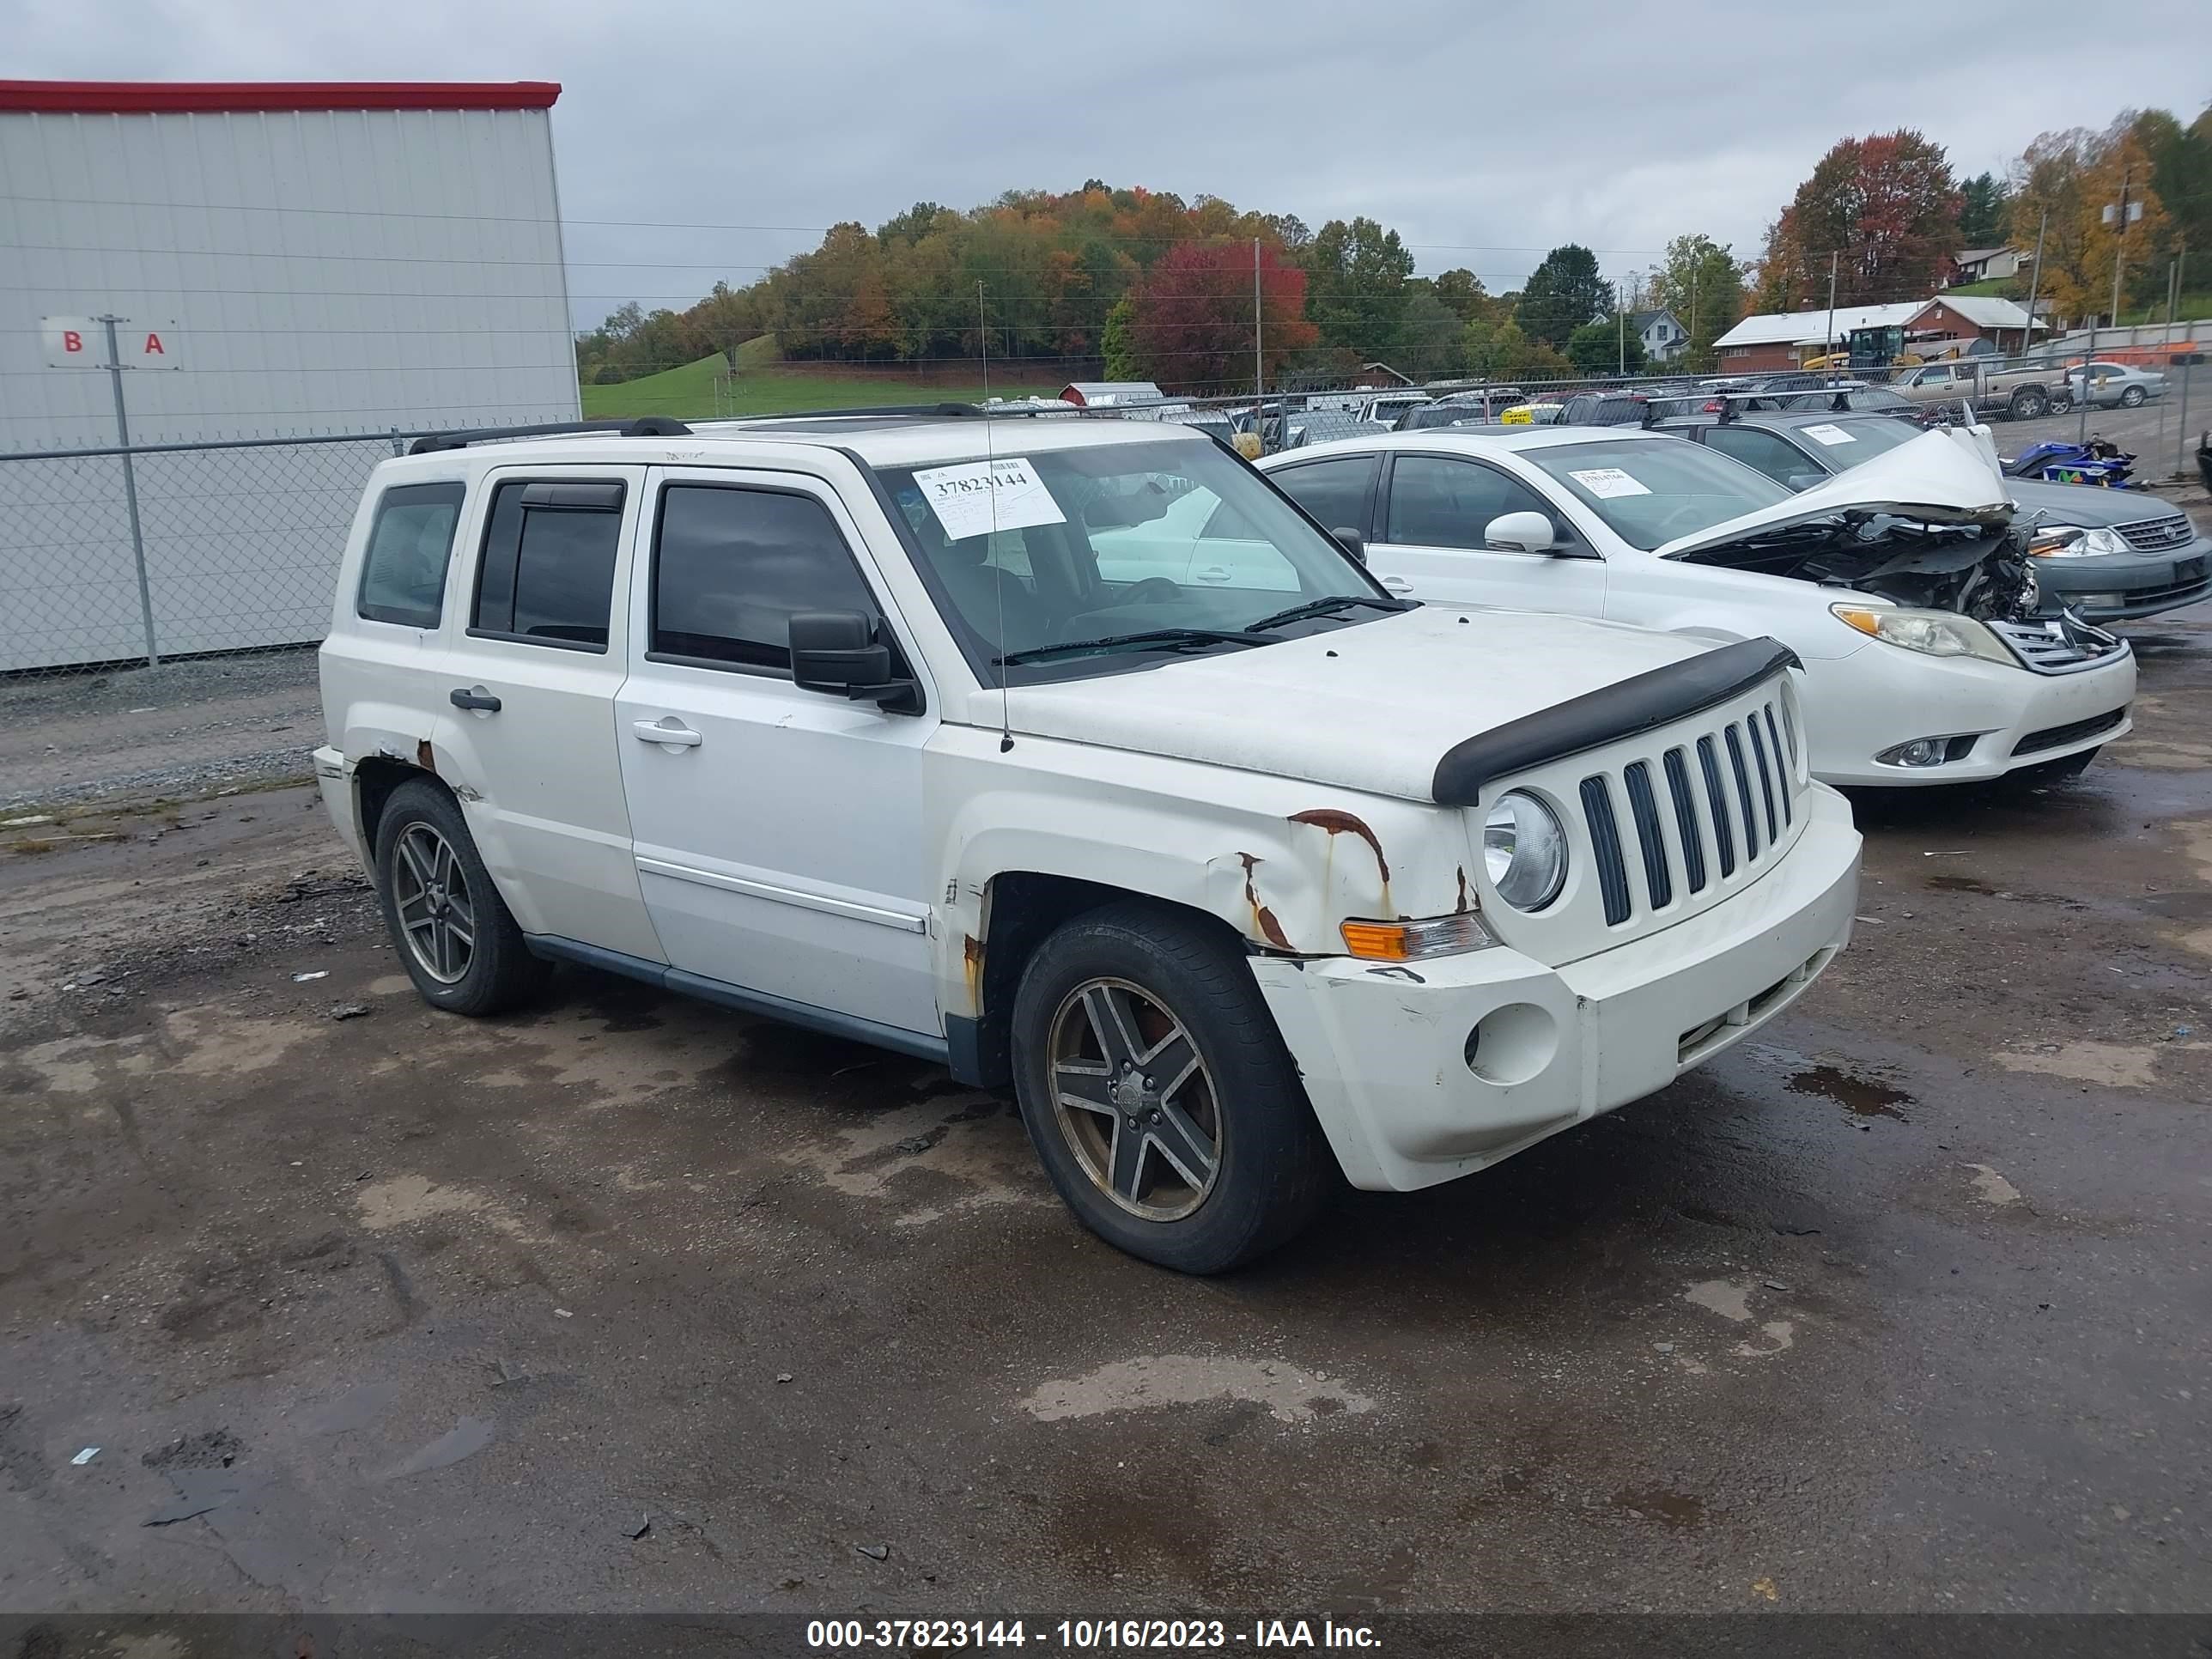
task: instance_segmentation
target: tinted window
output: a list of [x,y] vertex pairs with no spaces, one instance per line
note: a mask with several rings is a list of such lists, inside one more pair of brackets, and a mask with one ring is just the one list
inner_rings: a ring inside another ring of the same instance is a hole
[[1704,437],[1709,447],[1747,464],[1780,483],[1789,484],[1792,477],[1820,473],[1824,469],[1787,441],[1769,432],[1736,426],[1717,426],[1708,429]]
[[1364,534],[1369,515],[1368,501],[1378,464],[1373,456],[1355,456],[1314,461],[1273,472],[1271,479],[1302,506],[1316,521],[1328,530],[1352,529]]
[[396,486],[386,491],[380,501],[371,530],[357,599],[357,614],[366,618],[416,628],[435,628],[440,624],[447,566],[465,487],[461,483]]
[[472,624],[479,631],[604,650],[607,644],[612,578],[619,543],[623,486],[617,483],[512,481],[497,485],[488,526]]
[[857,611],[873,617],[877,608],[836,525],[822,502],[808,495],[742,488],[672,485],[663,492],[654,566],[650,649],[662,653],[773,668],[789,668],[788,623],[793,613],[811,611]]
[[1492,468],[1470,461],[1419,455],[1398,457],[1392,471],[1385,541],[1389,543],[1480,549],[1486,545],[1484,532],[1491,520],[1504,514],[1527,511],[1540,513],[1559,534],[1557,519],[1531,489]]

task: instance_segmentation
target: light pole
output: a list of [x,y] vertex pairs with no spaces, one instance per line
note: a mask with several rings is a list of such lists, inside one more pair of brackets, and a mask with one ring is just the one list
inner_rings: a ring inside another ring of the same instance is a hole
[[[2118,204],[2106,204],[2102,210],[2102,223],[2118,225],[2112,293],[2112,308],[2115,329],[2118,326],[2120,293],[2124,271],[2124,247],[2128,225],[2142,216],[2142,203],[2130,201],[2131,168],[2124,168]],[[2077,443],[2085,443],[2087,416],[2091,400],[2091,364],[2094,360],[2097,324],[2093,313],[2081,370]]]

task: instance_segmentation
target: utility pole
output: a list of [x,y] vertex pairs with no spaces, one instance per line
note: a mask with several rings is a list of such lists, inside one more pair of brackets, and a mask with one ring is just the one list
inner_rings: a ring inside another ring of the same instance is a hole
[[[2102,222],[2117,225],[2112,304],[2115,329],[2119,325],[2119,306],[2127,228],[2133,219],[2141,216],[2141,204],[2130,202],[2130,169],[2124,169],[2118,204],[2106,204],[2102,212]],[[2086,442],[2086,428],[2091,400],[2092,381],[2090,366],[2094,360],[2097,324],[2093,313],[2087,344],[2082,364],[2077,442]]]
[[134,459],[131,451],[116,326],[121,319],[108,313],[97,319],[104,325],[107,354],[106,368],[110,374],[125,486],[127,517],[134,558],[148,666],[159,666],[159,660],[137,493],[136,488]]
[[2039,277],[2048,216],[2046,208],[2039,218],[2039,229],[2032,271],[2031,286],[2027,306],[2027,325],[2022,332],[2021,353],[2023,357],[2027,356],[2032,343],[2035,307],[2039,286]]
[[1835,354],[1834,319],[1839,251],[1832,251],[1831,277],[1829,286],[1827,318],[1824,343],[1824,360],[1829,381],[1832,386],[1834,376],[1833,357]]
[[1625,358],[1626,307],[1625,285],[1616,284],[1616,310],[1618,327],[1617,361],[1617,375],[1626,378]]
[[1264,394],[1264,374],[1262,343],[1263,330],[1260,238],[1253,238],[1253,284],[1255,342],[1255,393],[1254,430],[1259,433],[1262,428],[1262,414],[1260,404]]

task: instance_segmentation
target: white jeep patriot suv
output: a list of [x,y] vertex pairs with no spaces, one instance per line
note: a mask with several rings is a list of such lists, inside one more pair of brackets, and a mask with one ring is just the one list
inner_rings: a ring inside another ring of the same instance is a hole
[[1171,424],[990,416],[956,406],[685,428],[672,423],[432,438],[377,469],[353,524],[320,669],[329,743],[315,757],[327,809],[370,869],[406,970],[434,1006],[479,1015],[515,1006],[562,959],[940,1061],[974,1085],[1008,1085],[1050,1179],[1085,1224],[1128,1252],[1190,1272],[1226,1270],[1287,1237],[1342,1176],[1362,1188],[1413,1189],[1473,1170],[1662,1086],[1788,1006],[1848,939],[1860,842],[1841,798],[1809,779],[1790,653],[1766,639],[1721,646],[1589,620],[1408,604],[1370,580],[1358,556],[1223,445]]

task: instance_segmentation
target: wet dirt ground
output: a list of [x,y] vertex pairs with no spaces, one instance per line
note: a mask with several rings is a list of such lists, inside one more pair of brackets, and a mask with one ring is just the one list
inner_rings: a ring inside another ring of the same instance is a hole
[[2212,1606],[2212,613],[2134,629],[2144,676],[2137,732],[2073,784],[2031,795],[1861,804],[1869,842],[1858,938],[1826,980],[1783,1020],[1680,1085],[1472,1179],[1407,1198],[1346,1194],[1312,1234],[1251,1273],[1195,1282],[1134,1264],[1080,1232],[1054,1201],[1007,1106],[924,1065],[566,970],[542,1011],[483,1024],[434,1015],[414,998],[313,803],[295,788],[70,822],[68,840],[0,855],[0,1598],[4,1609],[758,1609],[801,1612],[1420,1608],[2202,1610]]

